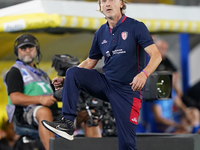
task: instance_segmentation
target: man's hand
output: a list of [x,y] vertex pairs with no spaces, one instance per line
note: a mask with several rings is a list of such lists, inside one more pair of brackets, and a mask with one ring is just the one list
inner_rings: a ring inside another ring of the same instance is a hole
[[64,78],[62,77],[55,77],[52,81],[53,86],[54,84],[55,90],[59,90],[62,86],[63,87],[64,82]]
[[145,73],[142,72],[140,73],[136,76],[134,77],[132,82],[129,84],[133,86],[130,87],[134,90],[132,91],[140,91],[142,89],[146,82],[147,78],[147,75],[146,77]]
[[45,96],[41,96],[39,102],[40,100],[40,104],[42,104],[44,106],[50,106],[54,104],[57,100],[51,95],[43,95]]

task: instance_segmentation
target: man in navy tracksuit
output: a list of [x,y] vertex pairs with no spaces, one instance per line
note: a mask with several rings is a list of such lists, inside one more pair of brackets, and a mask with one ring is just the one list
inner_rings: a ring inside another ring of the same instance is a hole
[[[148,77],[157,67],[161,61],[161,56],[152,39],[146,27],[142,22],[129,18],[123,14],[123,11],[126,7],[123,0],[99,0],[100,11],[105,15],[107,22],[100,27],[95,33],[92,45],[89,53],[89,57],[78,66],[68,69],[65,78],[57,77],[53,79],[53,83],[56,89],[59,89],[63,85],[63,118],[58,122],[50,122],[43,120],[42,122],[45,127],[51,131],[69,140],[73,140],[73,134],[74,130],[73,123],[77,115],[76,111],[80,89],[95,97],[102,99],[111,103],[112,108],[116,121],[118,136],[119,150],[136,150],[136,128],[138,120],[139,112],[141,105],[141,101],[143,94],[143,87]],[[93,69],[103,55],[105,59],[103,69],[103,74],[100,73]],[[150,62],[145,67],[145,50],[150,56]]]

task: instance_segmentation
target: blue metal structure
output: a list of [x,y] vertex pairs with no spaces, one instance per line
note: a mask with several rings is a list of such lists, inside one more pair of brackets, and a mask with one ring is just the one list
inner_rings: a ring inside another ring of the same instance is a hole
[[180,33],[179,37],[180,43],[180,58],[182,70],[182,84],[184,94],[188,89],[189,87],[189,55],[190,49],[189,38],[189,34],[185,33]]

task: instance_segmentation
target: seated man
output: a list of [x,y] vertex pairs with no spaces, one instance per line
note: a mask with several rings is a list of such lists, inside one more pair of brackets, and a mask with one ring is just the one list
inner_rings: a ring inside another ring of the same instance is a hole
[[[19,121],[33,126],[38,127],[39,135],[42,142],[46,150],[50,149],[49,148],[49,138],[54,136],[54,134],[45,129],[41,123],[42,120],[46,120],[53,121],[52,110],[56,110],[57,107],[56,102],[57,101],[53,96],[53,86],[52,86],[49,78],[45,72],[37,68],[35,64],[36,60],[38,65],[42,57],[41,56],[38,40],[33,36],[28,34],[20,35],[15,41],[14,46],[14,52],[18,58],[15,63],[11,68],[6,74],[4,80],[6,85],[9,98],[9,105],[15,105],[15,109],[14,114]],[[12,114],[8,114],[11,119]]]
[[[172,93],[173,97],[172,99],[164,100],[158,100],[153,102],[152,107],[153,117],[154,118],[150,119],[153,124],[152,125],[152,132],[172,132],[191,133],[196,133],[199,127],[199,110],[194,107],[187,107],[183,102],[181,97],[183,92],[179,89],[178,84],[179,74],[178,70],[168,57],[167,54],[169,46],[167,42],[168,41],[162,40],[164,39],[155,38],[155,43],[162,57],[162,61],[161,62],[157,68],[156,71],[169,71],[173,72],[172,84],[173,88]],[[175,112],[173,110],[174,107],[179,111]]]
[[[193,105],[186,105],[183,103],[182,92],[178,87],[178,83],[179,75],[178,69],[175,66],[167,56],[168,48],[168,44],[165,40],[154,37],[155,43],[162,57],[162,60],[158,67],[157,67],[156,71],[169,71],[173,72],[172,84],[173,88],[172,93],[173,97],[172,99],[160,100],[156,100],[152,102],[143,102],[142,113],[142,127],[146,128],[151,130],[148,132],[169,132],[190,133],[195,133],[197,132],[199,127],[200,127],[199,115],[200,114],[198,109]],[[189,99],[184,99],[189,102],[193,102]],[[172,111],[175,107],[177,111]]]
[[[179,133],[195,133],[198,131],[199,127],[199,110],[193,107],[187,108],[183,103],[179,96],[175,95],[174,89],[173,91],[173,95],[174,95],[172,99],[162,100],[156,100],[152,102],[152,111],[153,113],[150,120],[151,128],[151,132],[165,132],[170,133],[174,132]],[[174,108],[173,108],[175,105],[176,111],[173,111]]]

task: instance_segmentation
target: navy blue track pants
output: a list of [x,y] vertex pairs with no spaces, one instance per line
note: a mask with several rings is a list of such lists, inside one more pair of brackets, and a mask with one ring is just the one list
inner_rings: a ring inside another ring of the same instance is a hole
[[97,98],[110,102],[114,115],[116,121],[117,131],[118,136],[119,150],[136,150],[136,128],[139,115],[139,111],[141,106],[140,92],[136,92],[132,91],[131,86],[127,85],[122,85],[116,84],[107,79],[104,74],[102,74],[93,69],[93,70],[84,69],[84,68],[73,67],[67,70],[65,79],[65,83],[63,87],[63,92],[62,97],[63,105],[62,110],[63,114],[67,119],[74,120],[78,113],[76,113],[80,90],[82,90]]

